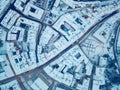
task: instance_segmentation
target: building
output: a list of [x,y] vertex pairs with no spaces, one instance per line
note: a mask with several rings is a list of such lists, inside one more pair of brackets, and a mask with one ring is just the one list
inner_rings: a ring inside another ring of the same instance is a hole
[[39,78],[37,78],[33,83],[31,86],[32,89],[35,90],[48,90],[49,87],[46,85],[44,81],[43,81]]

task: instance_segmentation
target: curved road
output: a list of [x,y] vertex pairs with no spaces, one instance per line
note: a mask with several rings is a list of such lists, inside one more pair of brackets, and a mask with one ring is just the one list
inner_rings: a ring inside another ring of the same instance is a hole
[[115,42],[113,47],[115,59],[116,63],[117,63],[119,72],[120,72],[120,65],[119,60],[120,62],[120,56],[117,52],[117,46],[118,38],[120,34],[120,19],[118,23],[117,22],[118,25],[117,30],[115,32]]
[[[97,30],[95,29],[99,27],[103,24],[101,23],[105,23],[103,22],[105,21],[109,18],[120,11],[117,10],[113,12],[108,15],[92,26],[88,29],[86,33],[82,34],[84,35],[78,39],[70,45],[64,50],[62,51],[47,62],[44,64],[36,68],[24,73],[22,73],[18,75],[16,75],[14,76],[0,81],[0,84],[3,84],[15,79],[19,80],[20,77],[26,75],[24,74],[28,75],[26,74],[31,74],[37,72],[39,70],[41,70],[49,64],[60,57],[65,53],[66,53],[66,51],[70,49],[76,45],[76,44],[80,43],[87,38],[87,36],[91,34],[93,32],[95,31],[93,30]],[[21,14],[20,11],[19,13]]]

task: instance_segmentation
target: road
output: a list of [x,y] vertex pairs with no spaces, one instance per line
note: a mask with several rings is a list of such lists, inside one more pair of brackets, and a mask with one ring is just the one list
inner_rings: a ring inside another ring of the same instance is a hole
[[22,90],[26,90],[26,89],[23,84],[20,77],[18,77],[17,80]]
[[[34,69],[24,73],[22,73],[18,75],[16,75],[14,76],[0,81],[0,84],[6,83],[15,79],[19,80],[20,77],[28,74],[31,74],[43,69],[45,67],[52,62],[56,60],[60,57],[65,53],[67,52],[65,51],[67,51],[76,45],[79,44],[87,38],[90,34],[94,32],[95,29],[96,31],[96,28],[100,27],[104,22],[105,21],[112,16],[117,13],[119,12],[117,11],[115,11],[111,13],[105,17],[95,24],[88,29],[86,33],[84,33],[82,37],[81,37],[71,44],[65,49],[51,59],[49,61],[42,65]],[[26,18],[37,22],[42,23],[40,21],[30,18],[26,16],[19,11],[14,9],[16,11],[22,15]],[[12,5],[11,8],[13,7]]]
[[119,72],[120,72],[120,66],[119,59],[120,61],[120,56],[117,52],[117,45],[118,39],[120,32],[119,34],[120,30],[120,22],[116,23],[119,24],[115,27],[117,27],[117,31],[115,28],[115,41],[113,47],[114,54],[116,63],[117,63]]
[[93,78],[95,74],[96,67],[97,66],[93,65],[92,72],[91,73],[89,85],[88,90],[92,90],[93,86]]
[[[40,69],[43,68],[55,60],[61,56],[67,51],[73,47],[77,44],[86,39],[88,35],[90,35],[94,30],[96,26],[97,28],[97,24],[99,26],[101,24],[112,15],[110,14],[108,18],[106,18],[106,17],[102,19],[102,20],[95,24],[91,27],[90,27],[86,33],[81,37],[74,42],[65,49],[58,54],[50,60],[44,64],[34,69],[29,71],[29,73],[34,73],[35,72]],[[20,76],[25,76],[23,75],[28,73],[28,72],[24,73],[21,74],[17,75],[16,75],[13,77],[6,79],[5,79],[1,81],[0,82],[1,83],[8,81],[12,80],[10,79],[15,79]],[[116,12],[116,11],[115,10],[115,12]]]

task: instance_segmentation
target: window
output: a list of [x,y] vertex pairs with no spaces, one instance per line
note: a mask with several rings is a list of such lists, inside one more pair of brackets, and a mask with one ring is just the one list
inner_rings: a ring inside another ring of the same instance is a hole
[[22,58],[19,58],[19,61],[22,61]]
[[81,25],[82,25],[82,21],[78,18],[76,18],[75,21]]
[[30,9],[31,12],[35,13],[36,9],[32,7]]
[[78,59],[82,56],[80,55],[82,54],[78,53],[75,55],[76,59]]
[[13,87],[10,87],[9,90],[13,90]]
[[16,55],[16,52],[13,52],[13,55]]
[[18,59],[15,59],[15,62],[18,63]]

